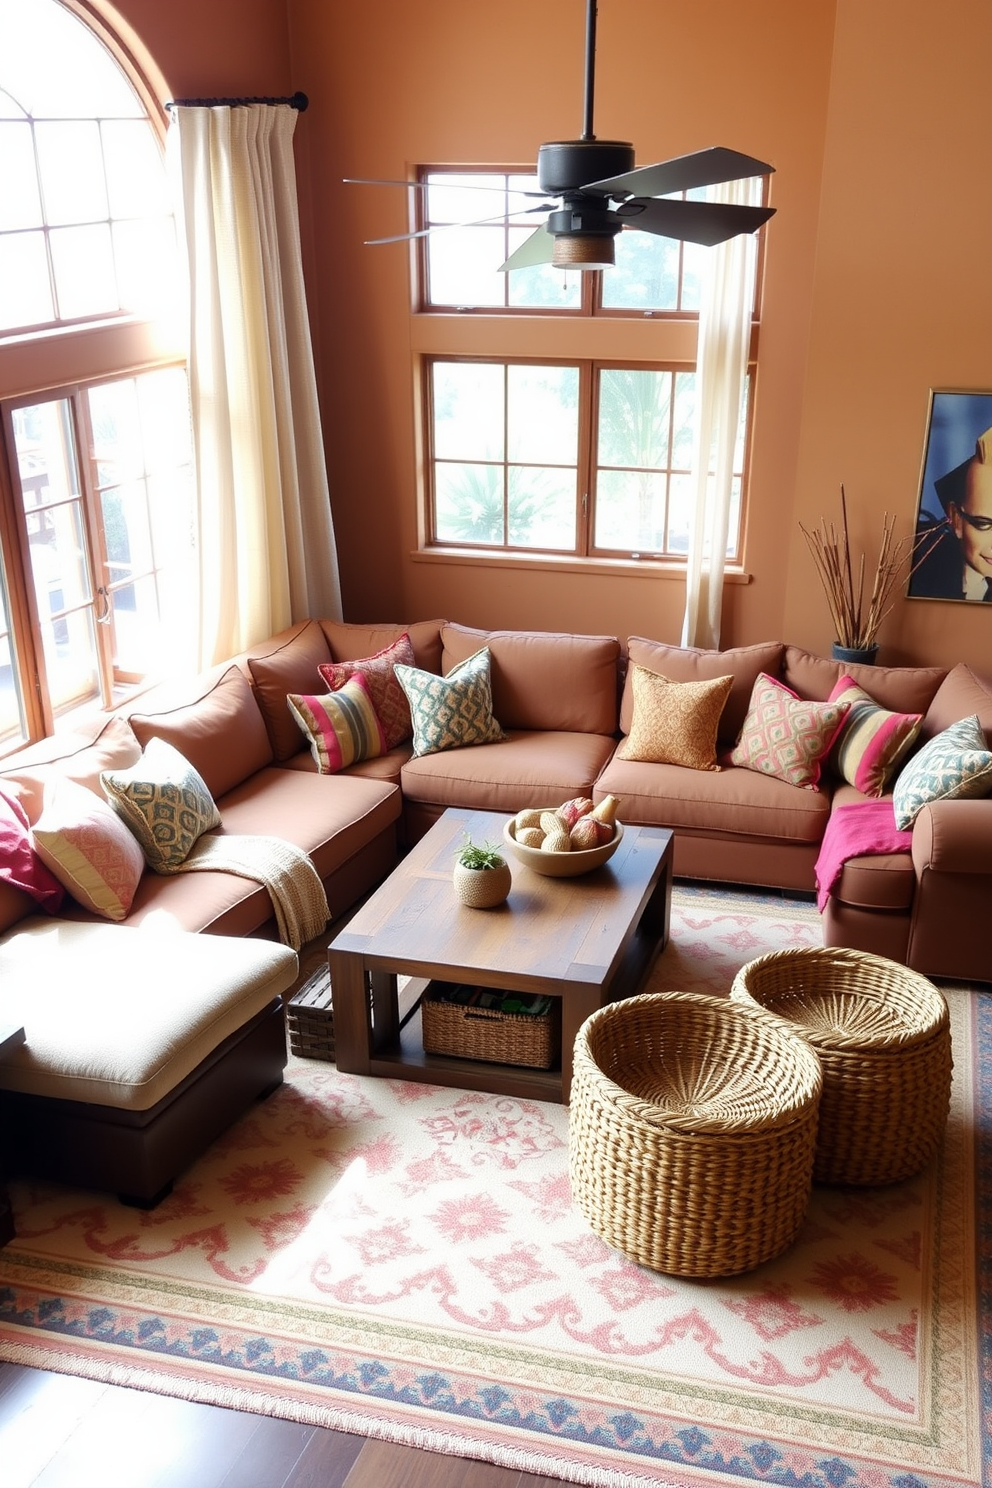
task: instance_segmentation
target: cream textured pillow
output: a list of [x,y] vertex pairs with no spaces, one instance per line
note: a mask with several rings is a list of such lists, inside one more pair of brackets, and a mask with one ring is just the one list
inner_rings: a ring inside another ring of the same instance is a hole
[[617,750],[617,756],[623,759],[679,765],[698,770],[717,770],[716,743],[720,718],[734,681],[730,675],[708,681],[675,682],[634,663],[632,669],[633,716],[629,733]]
[[101,773],[101,785],[111,805],[137,839],[148,865],[156,871],[170,871],[183,862],[202,833],[221,824],[221,818],[211,795],[199,773],[172,745],[154,736],[149,741],[140,759],[128,769]]
[[126,918],[146,865],[142,849],[134,835],[107,802],[85,787],[64,777],[46,789],[44,807],[32,833],[36,853],[75,900],[91,912],[117,922]]

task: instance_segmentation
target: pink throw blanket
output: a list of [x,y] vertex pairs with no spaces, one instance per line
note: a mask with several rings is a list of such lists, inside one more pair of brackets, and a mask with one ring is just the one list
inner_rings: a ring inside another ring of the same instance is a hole
[[896,828],[892,799],[849,804],[835,808],[828,821],[815,868],[818,909],[822,912],[831,890],[840,878],[845,863],[848,859],[864,855],[893,853],[910,850],[913,832]]

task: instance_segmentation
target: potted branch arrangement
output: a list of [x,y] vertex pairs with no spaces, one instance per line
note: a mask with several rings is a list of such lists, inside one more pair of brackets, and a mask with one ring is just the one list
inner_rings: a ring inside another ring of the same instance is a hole
[[877,634],[894,601],[890,597],[906,558],[913,546],[911,538],[894,539],[895,519],[884,514],[881,539],[866,597],[867,566],[864,552],[858,558],[856,580],[849,535],[845,489],[840,485],[842,524],[839,532],[822,517],[819,528],[811,530],[799,524],[816,566],[835,628],[836,639],[832,649],[833,659],[849,663],[874,664],[878,650]]
[[476,844],[467,833],[465,843],[456,853],[453,882],[456,897],[465,905],[475,908],[491,908],[503,903],[509,894],[512,882],[511,871],[499,848],[492,843]]

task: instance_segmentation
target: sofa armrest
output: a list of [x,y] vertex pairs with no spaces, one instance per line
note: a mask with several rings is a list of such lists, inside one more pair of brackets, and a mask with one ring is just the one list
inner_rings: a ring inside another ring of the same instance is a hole
[[913,826],[912,857],[917,879],[926,871],[945,873],[992,875],[992,798],[973,800],[953,800],[932,802],[921,810]]

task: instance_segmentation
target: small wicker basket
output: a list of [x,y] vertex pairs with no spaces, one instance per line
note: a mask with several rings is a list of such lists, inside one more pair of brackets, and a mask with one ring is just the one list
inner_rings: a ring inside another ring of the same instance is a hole
[[811,948],[769,953],[743,966],[734,980],[731,996],[740,1005],[769,1011],[806,1039],[821,1060],[824,1082],[813,1180],[824,1183],[860,1186],[883,1185],[911,1177],[929,1163],[940,1145],[949,1110],[952,1058],[948,1008],[943,995],[928,979],[891,960],[846,948]]
[[421,1001],[422,1035],[425,1052],[505,1064],[549,1069],[559,1057],[561,1042],[561,1000],[553,997],[547,1014],[505,1012],[497,1008],[472,1007],[446,1000],[441,991],[428,988]]
[[602,1008],[587,1019],[576,1038],[569,1118],[569,1164],[573,1198],[597,1234],[638,1262],[663,1273],[700,1278],[726,1276],[747,1271],[787,1249],[801,1228],[809,1199],[821,1084],[820,1065],[808,1045],[773,1017],[744,1009],[723,998],[683,992],[639,995]]
[[330,978],[327,967],[323,966],[316,971],[286,1004],[286,1023],[290,1051],[300,1057],[333,1061],[335,1057],[334,1021]]

